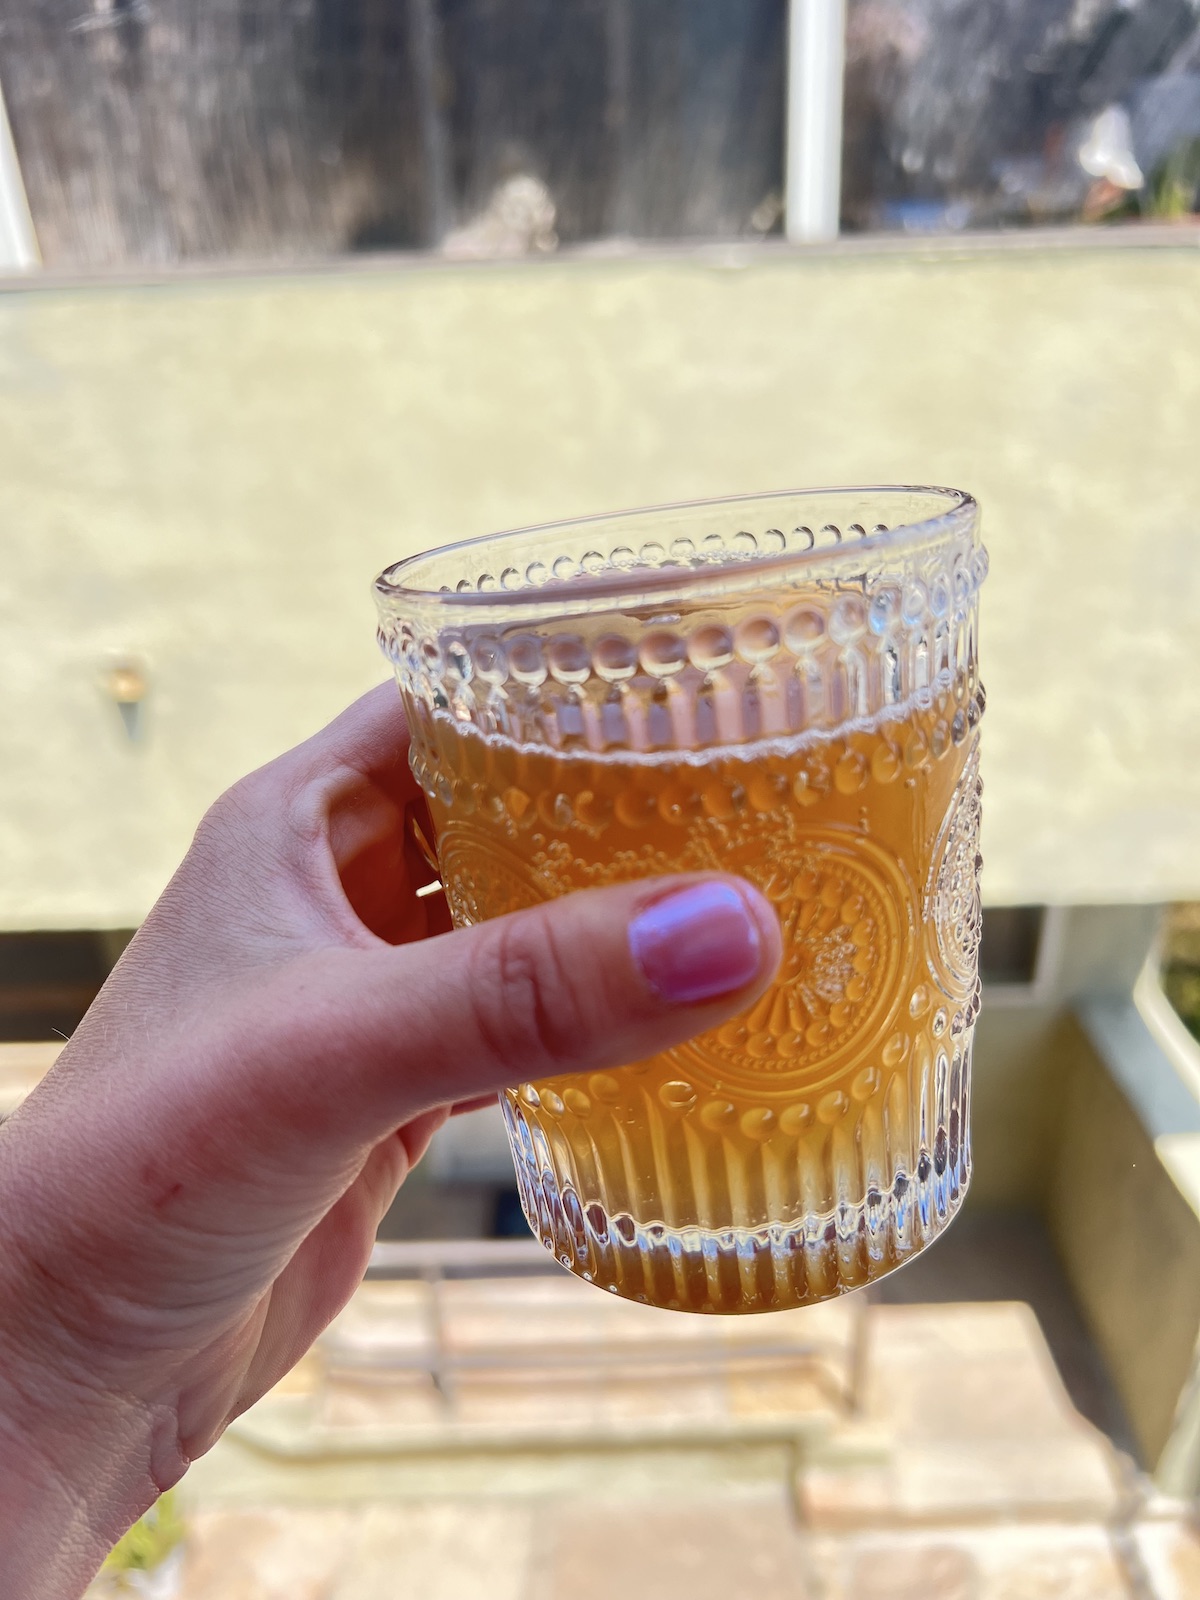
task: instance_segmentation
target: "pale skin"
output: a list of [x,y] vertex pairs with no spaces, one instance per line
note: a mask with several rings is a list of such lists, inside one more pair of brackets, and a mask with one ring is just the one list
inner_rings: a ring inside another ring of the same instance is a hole
[[[766,988],[780,955],[772,910],[747,884],[731,878],[750,931],[754,971],[733,963],[733,986],[699,1000],[660,993],[630,938],[640,916],[688,884],[667,879],[588,891],[478,927],[451,932],[443,896],[416,894],[433,879],[411,832],[424,806],[407,764],[407,732],[393,687],[370,693],[314,738],[233,787],[204,818],[185,860],[49,1076],[0,1131],[0,1584],[6,1600],[66,1600],[81,1594],[118,1536],[300,1358],[361,1281],[380,1217],[445,1118],[522,1080],[634,1062],[736,1014]],[[672,933],[673,982],[688,960],[688,940]],[[713,949],[697,955],[712,990]]]

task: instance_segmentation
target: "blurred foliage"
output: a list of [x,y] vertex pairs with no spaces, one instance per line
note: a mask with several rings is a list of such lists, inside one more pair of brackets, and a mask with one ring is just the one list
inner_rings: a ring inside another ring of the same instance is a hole
[[1174,1008],[1194,1036],[1200,1040],[1200,903],[1174,907],[1169,917],[1164,944],[1163,987]]
[[[1188,147],[1200,134],[1200,8],[1190,0],[1011,0],[986,5],[962,0],[848,0],[842,224],[850,229],[897,228],[920,231],[1181,217],[1195,209]],[[1131,191],[1121,180],[1119,160],[1110,168],[1079,159],[1101,120],[1116,111],[1127,122],[1127,154],[1149,181]]]
[[1179,146],[1154,172],[1143,189],[1136,191],[1125,191],[1100,181],[1093,188],[1084,207],[1083,221],[1127,221],[1142,218],[1158,221],[1182,221],[1200,212],[1200,138]]
[[1173,1006],[1193,1035],[1200,1041],[1200,969],[1173,963],[1164,973],[1164,988]]
[[122,1538],[107,1557],[103,1569],[105,1573],[122,1573],[153,1570],[162,1564],[185,1538],[186,1527],[173,1491],[168,1490]]
[[1164,220],[1178,220],[1200,210],[1200,138],[1177,148],[1154,175],[1143,203],[1144,214]]

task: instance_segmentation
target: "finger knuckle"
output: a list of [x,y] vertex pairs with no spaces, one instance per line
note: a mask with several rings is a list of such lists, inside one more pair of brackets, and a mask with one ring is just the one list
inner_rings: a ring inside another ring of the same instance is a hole
[[200,850],[252,849],[270,841],[276,854],[283,842],[303,851],[322,835],[323,809],[310,787],[285,781],[268,766],[238,780],[212,803],[195,832],[194,847]]
[[548,1076],[573,1068],[589,1032],[589,1013],[583,983],[562,945],[551,917],[532,912],[493,923],[480,943],[469,987],[475,1024],[485,1049],[496,1059],[534,1077]]
[[199,842],[225,838],[231,833],[243,831],[260,816],[263,808],[263,797],[260,784],[256,781],[259,776],[255,773],[240,779],[216,798],[204,814],[197,829],[196,837]]

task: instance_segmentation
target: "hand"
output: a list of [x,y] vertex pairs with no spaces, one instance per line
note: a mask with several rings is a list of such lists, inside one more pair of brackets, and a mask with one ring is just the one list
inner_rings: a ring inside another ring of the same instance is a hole
[[723,878],[658,880],[589,891],[471,929],[451,933],[443,895],[416,893],[434,878],[414,840],[411,820],[429,821],[407,763],[407,733],[394,687],[369,694],[315,738],[233,787],[204,818],[188,855],[47,1079],[0,1131],[0,1560],[12,1598],[78,1594],[118,1535],[300,1357],[361,1281],[378,1223],[404,1177],[451,1110],[518,1081],[640,1060],[743,1009],[768,983],[780,955],[772,911],[747,883]]

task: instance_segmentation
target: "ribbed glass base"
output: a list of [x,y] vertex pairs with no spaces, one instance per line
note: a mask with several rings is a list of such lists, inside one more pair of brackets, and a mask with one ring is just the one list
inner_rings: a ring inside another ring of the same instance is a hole
[[[848,1107],[837,1125],[809,1127],[798,1138],[779,1133],[765,1141],[697,1134],[647,1102],[646,1115],[659,1125],[643,1129],[638,1189],[651,1203],[636,1214],[612,1203],[620,1182],[606,1183],[604,1163],[589,1156],[557,1116],[515,1093],[502,1098],[524,1211],[535,1234],[569,1271],[616,1294],[669,1309],[730,1314],[784,1309],[816,1302],[860,1287],[903,1265],[944,1230],[961,1205],[970,1176],[969,1097],[971,1039],[969,1034],[909,1083],[876,1106]],[[628,1148],[628,1126],[607,1130],[591,1117],[587,1143],[595,1154],[607,1143]],[[726,1226],[702,1227],[685,1220],[693,1216],[719,1217]],[[804,1206],[805,1194],[834,1203]]]

